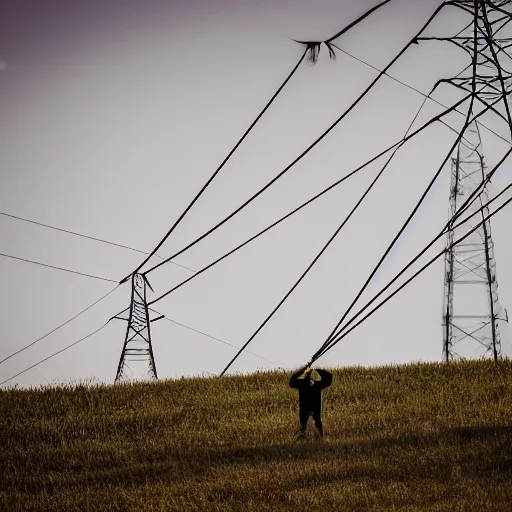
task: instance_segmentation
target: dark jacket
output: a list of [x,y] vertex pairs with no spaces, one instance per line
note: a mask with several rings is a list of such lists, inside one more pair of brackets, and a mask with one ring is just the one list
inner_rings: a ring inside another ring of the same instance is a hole
[[291,376],[289,386],[299,390],[299,402],[302,407],[316,406],[319,407],[321,402],[321,394],[322,390],[330,386],[332,382],[332,374],[325,370],[320,369],[316,370],[321,377],[321,381],[314,381],[312,385],[311,385],[309,376],[303,379],[298,378],[305,370],[301,369]]

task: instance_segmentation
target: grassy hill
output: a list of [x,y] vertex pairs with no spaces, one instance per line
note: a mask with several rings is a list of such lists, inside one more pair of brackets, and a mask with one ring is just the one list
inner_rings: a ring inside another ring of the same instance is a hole
[[44,388],[36,390],[5,390],[0,392],[0,510],[11,511],[221,511],[276,511],[287,510],[360,511],[512,511],[512,362],[495,363],[480,362],[446,365],[429,364],[370,369],[352,368],[335,370],[333,385],[324,392],[324,418],[326,437],[321,441],[312,434],[305,441],[296,441],[298,422],[296,391],[288,387],[289,373],[260,373],[248,376],[202,379],[198,378],[111,387]]

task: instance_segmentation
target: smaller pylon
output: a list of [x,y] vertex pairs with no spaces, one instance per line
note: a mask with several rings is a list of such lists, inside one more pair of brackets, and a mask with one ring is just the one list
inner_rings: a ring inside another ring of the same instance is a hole
[[128,322],[124,344],[117,371],[115,383],[117,383],[121,380],[132,380],[157,379],[157,372],[152,348],[150,324],[164,317],[162,315],[151,320],[146,298],[146,286],[149,285],[145,276],[141,274],[134,274],[132,277],[132,289],[130,310],[128,319],[117,317]]

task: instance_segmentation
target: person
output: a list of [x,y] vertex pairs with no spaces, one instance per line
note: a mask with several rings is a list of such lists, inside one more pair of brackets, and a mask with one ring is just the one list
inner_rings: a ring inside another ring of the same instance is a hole
[[322,438],[324,434],[323,425],[321,417],[322,394],[322,390],[330,386],[332,382],[332,374],[328,371],[319,369],[315,370],[309,366],[302,368],[292,375],[289,384],[291,388],[298,389],[299,397],[299,410],[300,432],[299,437],[304,438],[309,417],[312,416],[315,426]]

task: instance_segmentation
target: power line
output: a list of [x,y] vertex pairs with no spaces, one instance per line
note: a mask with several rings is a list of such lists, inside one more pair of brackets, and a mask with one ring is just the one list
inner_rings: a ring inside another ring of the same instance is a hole
[[[305,51],[294,68],[264,108],[249,127],[227,156],[201,189],[153,251],[135,270],[133,274],[137,273],[147,262],[150,258],[162,245],[174,230],[217,175],[251,131],[298,69],[308,51],[312,53],[312,61],[316,60],[313,56],[318,55],[317,50],[321,43],[315,42],[307,42],[295,41],[306,45]],[[391,0],[385,0],[369,10],[332,37],[324,42],[329,49],[331,57],[336,57],[330,46],[332,40],[336,39],[362,21],[376,10],[388,3]],[[299,160],[331,130],[342,119],[340,118],[336,123],[290,166],[290,168]],[[210,231],[191,245],[187,247],[187,249],[206,236]],[[126,276],[121,282],[128,280],[130,276]],[[440,7],[433,17],[435,17],[442,7]],[[352,107],[341,117],[343,117],[354,107]],[[145,272],[146,274],[155,267]],[[221,224],[230,218],[229,216]],[[373,88],[373,83],[369,89]],[[362,96],[366,95],[367,90]],[[213,229],[217,229],[218,225]]]
[[[321,43],[315,42],[307,42],[295,41],[306,45],[305,51],[294,68],[264,108],[239,140],[224,160],[201,189],[150,255],[137,267],[133,274],[137,273],[147,262],[153,253],[154,254],[170,235],[210,184],[253,128],[264,114],[287,83],[295,73],[302,62],[308,51],[311,51],[311,60],[315,62],[315,55],[318,55],[319,47]],[[324,41],[328,48],[330,55],[334,58],[335,54],[331,47],[331,41],[339,37],[353,27],[358,24],[376,10],[388,3],[391,0],[385,0],[362,15],[328,40]],[[378,79],[377,79],[353,106],[311,146],[295,161],[283,172],[278,177],[282,175],[306,154],[328,133],[338,124],[341,120],[366,94],[371,89]],[[194,242],[181,252],[191,247],[225,222],[253,200],[259,193],[230,216]],[[433,16],[434,19],[443,6],[440,6]],[[157,267],[153,267],[144,273],[146,274]],[[128,280],[130,276],[126,276],[121,282]],[[177,256],[173,256],[161,264],[164,263]],[[274,180],[266,186],[269,186],[276,180]],[[260,193],[264,191],[265,187]]]
[[[238,347],[226,341],[186,325],[176,321],[163,315],[165,320],[197,333],[217,341],[238,350]],[[250,351],[246,351],[246,352],[267,362],[274,365],[278,364],[266,358],[255,353]],[[153,311],[161,315],[163,314],[153,309]]]
[[282,171],[252,196],[230,214],[195,240],[169,258],[145,271],[144,276],[164,264],[169,260],[183,253],[195,245],[227,222],[241,211],[282,177],[303,158],[333,130],[367,95],[377,83],[408,49],[414,41],[430,24],[440,12],[444,5],[440,5],[434,12],[425,24],[411,41],[405,45],[372,82],[346,110],[327,129]]
[[[468,94],[449,108],[444,112],[439,114],[428,121],[419,128],[400,141],[392,145],[363,164],[351,172],[335,182],[296,208],[233,249],[197,272],[194,275],[183,281],[155,299],[148,303],[149,306],[161,300],[184,285],[236,252],[299,211],[315,201],[328,192],[355,174],[392,150],[408,141],[432,124],[442,119],[443,117],[470,98]],[[122,314],[129,308],[125,308],[123,311],[119,312],[116,316]],[[484,114],[488,108],[481,113]]]
[[374,12],[390,2],[392,0],[384,0],[377,5],[367,11],[354,21],[350,23],[337,33],[328,39],[323,41],[303,41],[292,39],[293,41],[306,46],[306,51],[310,52],[309,60],[314,64],[317,60],[321,49],[321,45],[325,44],[329,52],[330,58],[335,58],[336,56],[332,47],[338,47],[331,42],[338,38],[363,21]]
[[[464,132],[470,122],[471,116],[476,95],[478,91],[476,89],[476,80],[473,79],[471,98],[471,102],[466,117],[465,124],[461,132],[458,136],[450,151],[437,171],[411,213],[395,237],[370,276],[363,287],[361,294],[396,242],[414,216],[437,179],[441,173],[444,166],[450,157],[454,149],[460,142],[463,137]],[[390,159],[376,178],[366,190],[361,198],[349,215],[337,229],[333,235],[286,295],[239,351],[239,353],[233,358],[222,372],[221,377],[225,373],[238,356],[266,324],[300,283],[340,231],[364,199],[384,170],[391,159]],[[483,115],[490,107],[489,105],[487,109],[474,116],[474,120]],[[473,67],[476,67],[476,60],[477,56],[476,52],[473,58]],[[321,348],[320,351],[329,343],[330,336]],[[341,323],[342,319],[339,324],[335,327],[334,332]],[[402,145],[407,138],[403,137]],[[425,99],[423,104],[427,101]]]
[[[366,309],[418,259],[422,256],[445,231],[449,228],[452,233],[455,228],[453,225],[454,220],[460,216],[478,196],[478,191],[485,185],[500,166],[508,157],[512,151],[511,148],[489,174],[483,177],[482,181],[465,202],[453,216],[438,236],[420,253],[376,296],[373,299],[336,333],[337,329],[355,303],[355,300],[349,308],[327,340],[318,351],[314,354],[313,359],[318,358],[342,338],[340,335],[347,327],[356,318]],[[486,26],[489,36],[484,35],[487,42],[487,47],[490,47],[493,57],[493,61],[497,68],[498,76],[501,86],[501,94],[499,100],[504,102],[507,112],[508,119],[507,123],[512,131],[512,120],[507,102],[507,96],[511,93],[507,93],[504,83],[497,55],[493,48],[492,36],[484,5],[483,7],[484,17],[483,21]],[[473,25],[474,53],[472,60],[473,73],[472,74],[472,88],[475,92],[476,75],[476,56],[478,55],[477,42],[477,10],[475,9]],[[509,185],[495,198],[470,216],[467,220],[476,213],[481,212],[483,216],[484,209],[493,201],[499,197],[512,186]],[[445,254],[461,240],[451,244],[449,248],[444,251]],[[368,280],[356,298],[357,300],[368,283]],[[474,230],[473,230],[460,240],[467,238]],[[467,129],[468,125],[467,120],[463,130]],[[462,221],[459,226],[464,223]],[[337,337],[337,341],[333,340]]]
[[[499,198],[512,187],[511,183],[498,194],[494,198],[490,200],[478,210],[454,225],[454,223],[467,210],[471,203],[475,201],[479,196],[478,190],[486,185],[496,171],[506,160],[512,152],[512,146],[502,158],[488,174],[482,182],[473,192],[447,223],[437,236],[413,259],[387,284],[384,288],[341,328],[335,334],[330,337],[329,343],[325,343],[323,347],[329,346],[333,338],[337,336],[363,312],[423,255],[439,238],[445,234],[447,229],[453,230],[461,226],[477,213],[482,212],[491,204]],[[321,348],[315,355],[323,353],[324,348]]]
[[37,265],[54,269],[87,277],[99,280],[115,283],[117,284],[117,281],[93,275],[83,273],[67,269],[46,264],[26,259],[9,255],[0,252],[0,256],[17,260]]
[[[193,275],[159,297],[148,303],[148,305],[154,304],[201,274],[254,240],[316,200],[346,180],[396,147],[406,142],[437,121],[441,121],[443,117],[470,98],[470,94],[468,96],[460,100],[450,107],[444,112],[439,114],[431,119],[414,132],[372,158],[353,171],[314,196],[255,235],[197,272]],[[123,313],[130,308],[126,308],[113,317],[114,318]]]
[[236,247],[213,262],[199,270],[192,276],[188,278],[149,303],[150,305],[157,302],[187,283],[196,278],[204,272],[250,243],[265,233],[313,202],[351,177],[395,148],[411,139],[432,124],[442,119],[443,117],[470,98],[468,94],[466,97],[459,101],[442,113],[431,119],[418,129],[404,139],[392,145],[340,179],[335,182],[299,206]]
[[[412,86],[396,78],[391,75],[386,73],[386,76],[405,87],[419,94],[444,108],[449,108],[439,101],[426,94]],[[366,65],[379,73],[382,70],[348,52],[336,46],[341,52],[354,59]],[[479,124],[491,133],[497,137],[504,141],[508,144],[512,144],[512,142],[510,141],[482,123],[480,122]],[[462,116],[465,114],[456,109],[455,108],[455,112]],[[452,127],[446,125],[450,128]]]
[[[291,294],[303,280],[337,236],[358,209],[366,197],[376,184],[386,170],[398,151],[403,146],[399,145],[394,151],[371,183],[366,189],[358,201],[347,216],[344,219],[328,241],[295,283],[278,304],[262,323],[240,350],[224,369],[221,374],[222,377],[236,359],[267,323],[280,308]],[[425,104],[427,99],[425,98],[406,131],[402,139],[402,143],[406,139],[414,123],[419,115]]]
[[[296,72],[303,60],[308,50],[307,48],[293,69],[263,109],[228,154],[189,204],[156,247],[149,255],[135,270],[132,274],[136,273],[148,262],[151,257],[163,244],[200,197],[205,191],[211,183],[238,148],[261,118],[269,108],[276,98]],[[126,276],[121,282],[126,281],[130,276]]]
[[[103,329],[113,319],[111,318],[98,329],[76,341],[57,351],[27,368],[0,383],[1,386],[52,358],[69,349],[94,335]],[[117,289],[121,285],[119,285],[90,306],[68,321],[31,344],[1,361],[0,364],[20,352],[31,346],[58,329],[68,323],[104,298]],[[185,328],[220,342],[236,349],[239,348],[225,341],[171,319],[164,315],[164,319]],[[246,351],[249,353],[271,364],[275,365],[278,364],[268,359],[253,352]],[[156,310],[152,310],[159,314]]]
[[[4,212],[0,212],[0,215],[36,225],[50,229],[62,232],[76,236],[110,245],[133,251],[138,253],[145,254],[149,254],[149,252],[144,251],[128,246],[116,243],[106,240],[86,235],[76,232],[60,228],[47,224],[31,220],[10,214]],[[186,269],[192,272],[196,272],[194,270],[181,264],[171,261],[169,262],[173,264]],[[160,255],[155,254],[158,258],[163,259]]]
[[[431,119],[418,129],[404,139],[392,145],[357,168],[347,175],[332,184],[296,208],[230,251],[200,270],[195,274],[177,285],[155,299],[149,303],[150,305],[156,303],[217,264],[253,241],[263,234],[315,201],[325,194],[339,185],[346,180],[396,147],[403,144],[418,134],[436,121],[440,121],[443,117],[470,98],[471,94],[460,100],[445,111]],[[484,114],[490,107],[486,107]]]
[[[348,52],[337,47],[340,51],[361,62],[382,74],[396,81],[402,85],[410,89],[444,107],[444,108],[448,108],[443,104],[435,99],[431,98],[430,94],[426,95],[417,89],[405,83],[386,73],[386,70],[391,66],[389,66],[383,71],[368,63],[363,60],[356,57]],[[223,221],[201,237],[178,253],[172,257],[175,257],[194,245],[206,236],[219,227],[231,217],[228,217]],[[493,130],[484,125],[485,124],[480,123],[482,126],[499,138],[510,144],[510,142],[500,135]],[[160,266],[170,260],[164,260],[163,262],[153,267],[144,273],[146,274]],[[233,216],[249,203],[245,203],[245,204],[230,216]],[[249,202],[262,192],[264,189],[257,194],[251,198],[248,202]],[[465,115],[456,109],[454,109],[459,115]],[[453,130],[450,126],[443,122],[447,127]],[[182,285],[180,284],[171,291],[174,291],[178,287]],[[384,4],[388,2],[382,2],[378,7]],[[413,41],[414,42],[417,38],[414,38]],[[191,279],[189,279],[184,282],[187,282]],[[334,37],[329,40],[328,41],[334,39]],[[300,43],[307,44],[302,42]],[[201,273],[202,271],[198,272]]]
[[[312,358],[311,364],[318,359],[338,343],[368,318],[372,315],[386,303],[429,267],[440,257],[452,248],[453,246],[458,244],[469,236],[478,229],[493,216],[500,211],[512,201],[511,197],[501,206],[496,210],[487,216],[472,229],[462,237],[440,252],[435,256],[389,296],[380,303],[366,315],[348,330],[340,333],[338,337],[331,340],[330,344],[319,353]],[[377,297],[379,295],[385,291],[398,277],[397,275],[388,285],[350,320],[345,326],[346,327],[352,323]],[[400,275],[406,270],[404,269],[399,275]],[[414,261],[418,259],[419,255]],[[406,268],[410,266],[411,262]]]
[[0,383],[0,386],[6,383],[23,374],[39,365],[48,360],[65,351],[97,333],[103,329],[111,321],[109,320],[102,326],[98,329],[75,342],[52,354],[20,372],[13,376],[7,379]]
[[65,322],[61,324],[47,333],[21,349],[13,353],[0,361],[0,365],[1,364],[18,354],[26,350],[55,332],[71,322],[93,307],[95,305],[104,299],[115,291],[120,286],[119,284],[107,293],[91,304],[82,310],[74,316]]
[[[449,155],[441,165],[437,174],[436,174],[417,204],[415,208],[409,216],[399,232],[391,243],[370,275],[356,297],[353,301],[344,315],[334,328],[322,347],[326,345],[329,341],[343,321],[345,317],[359,298],[366,288],[395,244],[413,217],[429,191],[435,180],[440,173],[446,161],[449,157]],[[419,115],[428,98],[425,98],[420,108],[413,121],[409,127],[404,138],[406,137],[412,126]],[[463,132],[458,138],[454,146],[458,144],[462,138]],[[393,154],[391,158],[396,154],[397,149]]]
[[326,43],[331,43],[335,39],[339,37],[358,24],[375,11],[382,7],[386,4],[392,0],[385,0],[380,3],[374,7],[369,10],[356,20],[348,25],[342,30],[331,37],[324,42]]
[[[329,350],[335,343],[335,338],[343,336],[343,331],[367,309],[418,260],[422,256],[433,246],[436,241],[446,234],[446,230],[451,225],[450,229],[453,230],[461,226],[469,220],[473,216],[484,211],[492,203],[500,197],[507,191],[512,188],[512,184],[509,184],[502,192],[482,206],[482,207],[455,225],[452,225],[453,221],[457,219],[462,212],[462,208],[458,210],[456,214],[450,219],[446,225],[436,237],[421,251],[383,288],[354,315],[347,321],[345,325],[332,335],[328,340],[313,356],[312,361],[316,360]],[[509,200],[497,210],[493,214],[500,210],[500,209],[511,201]],[[446,252],[450,250],[455,243],[443,251]],[[508,155],[512,152],[512,148],[508,153]],[[468,237],[473,231],[467,234]],[[463,237],[457,243],[464,239]]]
[[[455,142],[439,168],[409,215],[398,232],[393,239],[368,277],[360,290],[344,314],[322,345],[317,353],[321,352],[330,342],[331,338],[335,336],[336,331],[342,323],[373,278],[382,264],[385,260],[394,246],[405,230],[423,202],[426,196],[441,173],[444,166],[459,143],[462,139],[466,129],[468,128],[476,95],[476,83],[475,74],[473,77],[471,103],[467,113],[464,126],[458,135]],[[475,48],[472,58],[473,71],[476,71],[476,63],[478,54],[475,43]],[[476,28],[473,35],[476,39]]]
[[[409,217],[382,257],[345,313],[319,350],[314,354],[313,358],[318,357],[328,349],[326,347],[332,346],[333,340],[345,327],[336,332],[339,327],[362,294],[375,274],[389,252],[396,242],[411,218]],[[474,26],[473,34],[474,44],[474,49],[471,66],[473,70],[472,88],[473,92],[472,101],[476,98],[476,65],[478,53],[476,41],[477,36],[476,19],[473,24]],[[482,182],[480,186],[475,190],[457,213],[458,216],[468,208],[468,204],[474,200],[479,188],[487,182],[497,169],[510,153],[510,150],[497,166],[493,170]],[[469,117],[468,117],[458,139],[459,142],[469,125]],[[502,94],[498,100],[506,102],[507,93],[503,85]],[[471,106],[468,112],[468,115],[471,111]],[[509,126],[511,121],[509,116]],[[424,250],[426,251],[430,245]]]

